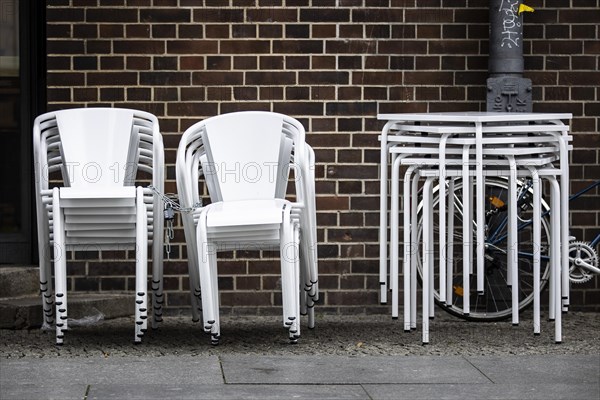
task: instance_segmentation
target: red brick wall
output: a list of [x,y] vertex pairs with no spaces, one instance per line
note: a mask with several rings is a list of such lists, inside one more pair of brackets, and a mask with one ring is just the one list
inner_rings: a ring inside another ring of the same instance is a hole
[[[483,110],[485,106],[485,81],[487,76],[488,0],[57,0],[48,1],[48,109],[84,106],[121,106],[148,110],[159,117],[166,147],[167,191],[175,192],[175,155],[181,132],[199,119],[236,110],[270,110],[290,114],[303,122],[317,154],[317,178],[320,270],[323,309],[346,312],[386,311],[378,305],[378,133],[383,125],[374,118],[378,112],[410,112]],[[534,111],[572,112],[575,137],[572,159],[572,188],[573,192],[600,178],[599,155],[600,139],[599,0],[529,0],[537,12],[525,15],[526,76],[533,80]],[[248,252],[239,254],[224,254],[219,264],[223,306],[236,305],[236,312],[272,312],[272,306],[279,303],[277,255],[255,260],[259,253]],[[70,286],[76,290],[120,290],[133,288],[134,264],[122,253],[104,252],[98,262],[98,254],[77,254],[70,264]],[[172,311],[189,306],[186,258],[182,227],[178,226],[171,259],[165,265],[167,305]],[[588,241],[600,230],[598,189],[572,205],[572,233]],[[573,300],[579,307],[600,308],[600,282],[597,278],[573,289]]]

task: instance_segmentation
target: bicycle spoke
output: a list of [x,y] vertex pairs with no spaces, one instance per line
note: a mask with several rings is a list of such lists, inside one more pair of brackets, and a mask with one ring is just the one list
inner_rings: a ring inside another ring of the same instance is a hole
[[493,304],[495,308],[495,312],[499,312],[501,310],[499,310],[497,302],[495,298],[493,289],[489,280],[486,280],[486,283],[488,287],[488,293],[492,298],[492,304]]

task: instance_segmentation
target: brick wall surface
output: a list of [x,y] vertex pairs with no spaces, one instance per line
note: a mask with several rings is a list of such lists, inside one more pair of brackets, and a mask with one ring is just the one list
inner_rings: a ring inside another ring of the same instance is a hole
[[[374,118],[380,112],[476,111],[485,109],[488,42],[488,0],[52,0],[47,2],[48,110],[85,106],[118,106],[148,110],[159,117],[166,148],[167,191],[175,192],[175,157],[180,135],[192,123],[210,116],[240,110],[270,110],[291,115],[304,123],[317,156],[318,228],[322,309],[331,312],[388,312],[387,307],[378,306],[378,224],[379,218],[378,133],[383,125]],[[574,149],[571,162],[572,193],[600,178],[600,71],[600,0],[528,0],[536,12],[525,16],[525,75],[533,80],[534,111],[573,112]],[[273,312],[280,301],[277,254],[252,252],[222,253],[219,264],[222,305],[241,313]],[[75,290],[115,290],[134,289],[134,264],[125,252],[95,252],[74,254],[69,265],[69,286]],[[168,308],[174,313],[189,307],[186,254],[181,224],[177,221],[173,250],[164,268]],[[600,230],[599,194],[597,189],[572,204],[572,234],[588,241]],[[573,304],[586,309],[600,309],[600,280],[596,279],[572,289]]]

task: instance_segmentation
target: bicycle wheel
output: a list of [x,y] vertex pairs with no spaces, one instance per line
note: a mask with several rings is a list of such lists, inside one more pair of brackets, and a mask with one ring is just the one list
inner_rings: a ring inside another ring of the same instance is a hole
[[[478,294],[476,290],[476,273],[470,274],[470,314],[466,317],[463,312],[462,242],[462,191],[463,183],[461,178],[456,179],[453,194],[448,194],[447,202],[454,200],[454,223],[453,242],[455,243],[453,261],[454,268],[452,293],[446,294],[452,301],[444,303],[440,302],[438,289],[434,289],[434,297],[437,304],[446,311],[464,319],[478,321],[493,321],[505,319],[512,314],[511,287],[507,285],[507,213],[508,186],[507,179],[499,177],[487,177],[485,183],[485,212],[486,218],[485,235],[484,294]],[[517,187],[518,193],[518,260],[519,282],[519,308],[523,309],[533,302],[533,269],[532,194],[531,185],[519,180]],[[542,200],[542,227],[540,248],[541,254],[540,277],[541,275],[540,292],[547,283],[550,271],[548,252],[550,235],[549,222],[546,216],[549,206]],[[434,190],[434,234],[437,242],[438,228],[437,207],[439,200],[439,186]],[[422,243],[422,201],[418,207],[418,243]],[[439,249],[435,248],[435,278],[438,282]],[[417,267],[419,279],[422,275],[422,266],[419,252],[417,252]],[[475,237],[476,228],[473,220],[473,233]],[[472,260],[477,260],[474,253]]]

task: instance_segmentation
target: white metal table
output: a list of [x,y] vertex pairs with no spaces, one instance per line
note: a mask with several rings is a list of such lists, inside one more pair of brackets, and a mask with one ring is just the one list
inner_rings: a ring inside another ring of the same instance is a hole
[[[532,124],[548,124],[557,126],[557,135],[565,135],[569,128],[560,120],[570,120],[573,115],[566,113],[501,113],[479,112],[457,112],[455,113],[415,113],[393,114],[379,114],[377,119],[388,121],[385,126],[380,137],[381,145],[381,154],[380,177],[381,181],[380,216],[380,270],[381,302],[386,304],[388,287],[387,278],[387,260],[388,256],[387,247],[387,195],[389,150],[395,143],[395,135],[387,135],[390,127],[398,124],[431,125],[436,129],[428,129],[433,134],[452,131],[459,133],[471,132],[475,138],[475,171],[476,189],[475,194],[477,199],[476,206],[477,245],[476,249],[478,270],[480,277],[483,263],[484,251],[484,203],[478,200],[484,198],[484,186],[483,139],[487,132],[505,132],[510,135],[511,130],[517,131],[519,126],[528,126]],[[568,156],[566,140],[558,140],[562,144],[560,148],[560,168],[561,172],[560,187],[560,195],[561,246],[562,283],[563,305],[568,307],[568,272],[566,267],[568,263],[568,184],[569,180],[568,171]]]

